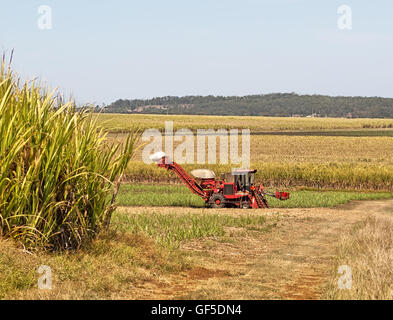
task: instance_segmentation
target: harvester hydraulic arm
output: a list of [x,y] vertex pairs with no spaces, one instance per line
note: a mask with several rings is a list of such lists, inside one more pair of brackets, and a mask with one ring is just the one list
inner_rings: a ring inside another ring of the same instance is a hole
[[206,198],[206,194],[203,191],[203,189],[195,180],[188,175],[188,173],[178,164],[174,162],[170,161],[169,162],[167,157],[163,157],[159,163],[157,165],[160,167],[165,168],[165,169],[174,171],[175,173],[188,188],[195,194],[203,198]]

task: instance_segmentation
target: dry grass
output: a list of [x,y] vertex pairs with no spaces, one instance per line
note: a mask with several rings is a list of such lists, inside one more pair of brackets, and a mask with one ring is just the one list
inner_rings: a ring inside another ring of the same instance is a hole
[[[355,300],[364,299],[375,299],[380,300],[393,299],[393,217],[390,215],[374,215],[357,226],[353,233],[342,239],[339,247],[336,268],[326,292],[325,298],[330,299],[351,299]],[[352,289],[347,290],[339,289],[337,285],[338,277],[336,272],[339,265],[348,265],[352,271]]]
[[[374,165],[387,164],[393,165],[393,147],[393,139],[390,137],[376,137],[316,136],[300,136],[286,135],[282,136],[268,135],[251,135],[251,162],[257,163],[262,162],[308,163],[312,163],[317,164],[330,162],[331,163],[372,164]],[[122,144],[125,140],[126,134],[108,134],[108,139],[111,143]],[[142,161],[142,148],[136,152],[134,160]],[[219,138],[217,141],[216,160],[220,162],[220,157]],[[195,136],[194,141],[194,160],[196,163],[197,140]],[[239,155],[241,152],[241,131],[239,134]],[[174,149],[183,142],[173,141]],[[208,151],[207,139],[205,152],[207,160]],[[162,149],[164,151],[165,143],[163,138]]]
[[[158,245],[151,239],[141,234],[112,234],[99,237],[93,242],[91,246],[75,253],[57,253],[37,252],[33,255],[28,253],[6,240],[0,240],[0,299],[120,299],[126,297],[137,299],[138,295],[134,292],[145,282],[153,282],[165,277],[168,272],[178,272],[189,268],[188,261],[181,252],[166,250]],[[52,290],[38,290],[37,281],[40,275],[36,272],[41,264],[51,267],[53,278]]]
[[251,158],[252,162],[274,162],[321,163],[334,162],[339,163],[393,164],[393,154],[389,151],[393,149],[393,139],[390,137],[349,137],[339,136],[335,137],[317,136],[251,136]]
[[[170,282],[173,276],[177,276],[181,273],[193,280],[198,276],[207,276],[209,272],[202,274],[197,270],[199,256],[181,249],[179,245],[195,239],[218,241],[236,241],[247,233],[265,233],[275,227],[277,219],[262,216],[236,215],[223,211],[219,214],[182,213],[158,210],[147,210],[143,212],[128,210],[121,210],[115,215],[110,233],[101,235],[89,245],[76,252],[52,252],[38,251],[33,254],[27,252],[9,240],[0,239],[0,299],[140,299],[152,295],[151,289],[164,288],[166,283]],[[52,268],[53,290],[40,290],[36,287],[39,276],[37,272],[39,265],[46,265]]]
[[[169,219],[175,217],[178,228],[182,225],[181,215],[191,214],[196,220],[198,214],[203,222],[207,212],[212,215],[226,215],[224,230],[227,235],[189,239],[183,242],[180,249],[169,250],[156,242],[160,229],[155,230],[142,221],[138,221],[140,230],[148,228],[145,232],[124,231],[103,236],[93,242],[91,246],[76,253],[59,253],[37,252],[32,256],[10,242],[0,239],[0,298],[19,299],[171,299],[175,298],[194,299],[281,299],[362,298],[380,299],[389,298],[392,275],[392,222],[390,216],[380,216],[382,212],[388,213],[392,211],[393,201],[359,202],[336,209],[327,208],[309,209],[270,209],[253,211],[254,219],[248,227],[235,223],[229,217],[239,218],[243,216],[244,210],[230,209],[226,210],[190,209],[185,214],[183,208],[156,208],[149,210],[154,214],[167,214]],[[337,291],[337,265],[348,264],[353,266],[353,292],[346,292],[347,296],[342,296],[343,292]],[[52,268],[54,278],[52,291],[37,290],[37,269],[42,263]],[[151,214],[145,208],[119,208],[118,214],[126,216]],[[343,234],[350,235],[342,244],[336,258],[338,241]],[[252,224],[263,217],[262,230]],[[330,291],[323,290],[330,279]],[[371,213],[379,216],[365,220]],[[127,222],[123,221],[123,227],[127,228]],[[186,222],[184,231],[190,226]]]
[[354,119],[332,118],[288,118],[284,117],[238,116],[220,116],[178,115],[153,115],[135,114],[131,115],[127,114],[97,114],[99,123],[110,131],[122,131],[127,130],[135,126],[139,126],[143,129],[148,128],[153,128],[164,129],[164,121],[173,121],[175,130],[181,128],[197,129],[202,128],[247,128],[253,131],[272,131],[295,130],[328,130],[378,128],[390,128],[393,124],[393,119]]

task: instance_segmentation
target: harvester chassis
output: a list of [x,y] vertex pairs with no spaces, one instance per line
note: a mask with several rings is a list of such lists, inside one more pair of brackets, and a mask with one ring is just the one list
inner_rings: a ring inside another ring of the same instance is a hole
[[[206,205],[212,208],[223,208],[227,207],[242,208],[246,209],[251,208],[270,208],[265,196],[270,196],[280,200],[285,200],[289,199],[289,193],[276,191],[275,193],[269,193],[264,191],[263,185],[257,186],[253,183],[248,183],[242,184],[240,180],[236,182],[227,182],[223,179],[216,179],[211,177],[207,178],[202,178],[199,183],[193,178],[178,164],[170,160],[164,155],[155,159],[158,166],[165,169],[173,171],[185,185],[189,188],[191,192],[203,199]],[[231,173],[233,177],[248,177],[255,174],[257,170],[242,170]]]

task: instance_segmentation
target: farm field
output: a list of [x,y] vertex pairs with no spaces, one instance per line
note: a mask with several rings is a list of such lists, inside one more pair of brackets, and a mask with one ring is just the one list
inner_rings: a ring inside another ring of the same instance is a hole
[[[271,162],[278,161],[284,163],[350,163],[352,164],[393,165],[393,137],[380,136],[382,137],[375,137],[329,136],[319,136],[275,135],[251,135],[251,161],[255,163],[262,162]],[[127,136],[124,134],[110,134],[108,138],[109,142],[114,143],[122,143]],[[142,150],[140,149],[136,154],[134,159],[137,161],[142,161]],[[219,152],[219,148],[217,145],[216,156],[217,161],[220,161]],[[194,136],[194,151],[197,152],[197,140]],[[241,134],[239,134],[239,154],[241,151]],[[174,141],[173,144],[175,149],[182,142]],[[196,163],[196,156],[194,160]]]
[[[393,146],[391,123],[393,119],[349,119],[315,118],[279,118],[257,117],[166,116],[148,115],[123,115],[99,114],[98,121],[109,133],[108,138],[111,143],[120,144],[124,141],[125,135],[121,130],[127,130],[138,124],[142,129],[151,128],[163,129],[165,120],[174,121],[175,129],[184,127],[194,130],[198,128],[251,128],[251,167],[258,170],[256,179],[268,187],[286,187],[291,186],[324,189],[376,191],[391,191],[393,187]],[[162,183],[177,182],[177,178],[171,173],[142,162],[142,147],[136,154],[133,161],[126,170],[127,181],[140,182],[158,182]],[[185,169],[206,168],[213,170],[217,176],[225,172],[229,172],[233,166],[229,164],[194,164],[185,164]],[[194,158],[196,163],[196,138],[194,138]],[[217,147],[216,158],[219,162],[219,147]],[[174,142],[175,149],[181,142]],[[238,144],[241,145],[241,137]]]
[[[170,116],[178,127],[188,126],[192,129],[211,128],[212,123],[218,128],[251,128],[251,167],[258,169],[257,180],[267,187],[280,187],[291,192],[291,199],[283,202],[268,198],[271,208],[263,210],[206,209],[201,200],[182,185],[172,173],[141,161],[141,149],[137,153],[126,169],[109,229],[74,252],[28,251],[7,238],[0,237],[0,299],[370,299],[390,299],[393,288],[388,280],[391,268],[389,240],[393,239],[393,192],[393,163],[390,119],[318,119],[229,117],[219,118]],[[99,115],[99,123],[105,126],[110,143],[124,144],[127,130],[138,124],[141,128],[162,127],[167,117],[142,115],[125,117],[118,115]],[[344,293],[337,290],[337,266],[349,263],[353,269],[354,290]],[[37,290],[37,268],[41,265],[50,265],[53,275],[53,289],[49,291]],[[232,164],[221,165],[187,164],[185,170],[203,167],[211,168],[217,175],[231,170]],[[372,253],[377,251],[381,254],[377,257]]]
[[193,130],[207,128],[215,129],[222,128],[233,129],[231,128],[249,129],[253,132],[278,131],[308,131],[331,130],[355,130],[359,132],[359,129],[365,130],[370,129],[393,129],[393,119],[352,119],[330,118],[296,118],[274,117],[244,116],[231,116],[167,115],[132,114],[97,114],[98,124],[112,132],[119,132],[126,131],[134,127],[139,127],[143,129],[155,128],[163,130],[165,126],[164,121],[173,121],[175,130],[182,128],[187,128]]
[[[0,298],[5,299],[392,299],[391,262],[388,258],[393,237],[393,204],[391,200],[360,201],[337,208],[286,209],[280,208],[250,211],[239,215],[239,210],[229,209],[119,207],[114,216],[110,233],[102,235],[90,245],[75,253],[57,253],[39,252],[33,255],[25,252],[8,240],[0,239]],[[353,289],[347,291],[337,290],[337,267],[342,264],[351,265],[353,274]],[[53,290],[37,290],[37,270],[42,263],[51,266],[53,275]],[[377,250],[379,255],[371,254]]]
[[393,83],[393,2],[349,1],[283,1],[98,1],[94,3],[66,1],[3,1],[0,67],[0,301],[9,305],[12,313],[19,300],[59,300],[126,301],[131,319],[253,319],[253,313],[267,317],[266,305],[275,306],[270,300],[393,300],[393,92],[389,84]]

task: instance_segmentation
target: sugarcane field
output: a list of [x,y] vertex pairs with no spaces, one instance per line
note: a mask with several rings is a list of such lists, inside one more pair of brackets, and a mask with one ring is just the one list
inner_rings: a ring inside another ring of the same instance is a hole
[[[77,2],[43,4],[37,1],[6,4],[2,30],[8,30],[1,38],[0,105],[0,300],[108,300],[145,301],[138,319],[203,318],[254,318],[246,301],[297,300],[393,300],[393,97],[389,85],[392,80],[392,32],[373,28],[369,4],[332,5],[325,2],[213,2],[165,3],[154,1],[154,7],[132,1],[119,3],[85,1],[76,11]],[[392,25],[388,12],[392,5],[385,3],[378,22]],[[268,14],[281,13],[282,26]],[[308,22],[316,26],[305,29]]]

